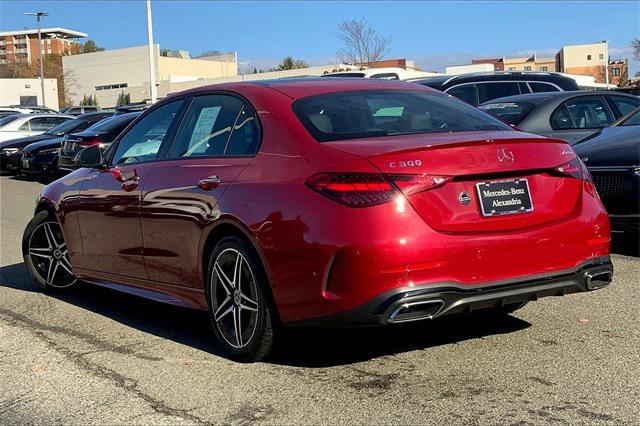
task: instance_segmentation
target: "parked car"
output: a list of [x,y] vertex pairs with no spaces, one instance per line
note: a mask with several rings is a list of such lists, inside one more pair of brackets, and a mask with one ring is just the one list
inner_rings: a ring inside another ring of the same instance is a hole
[[610,233],[608,217],[579,158],[564,141],[518,132],[498,120],[457,99],[412,83],[319,78],[218,84],[171,95],[149,108],[113,142],[105,153],[96,145],[80,151],[78,161],[84,167],[44,188],[23,238],[24,262],[36,282],[45,289],[68,288],[80,280],[162,301],[208,311],[220,345],[237,360],[254,361],[269,353],[276,325],[379,325],[429,319],[483,308],[507,314],[540,297],[595,290],[611,282]]
[[75,163],[74,159],[79,151],[89,146],[100,145],[102,149],[106,149],[110,144],[134,119],[140,115],[140,112],[133,112],[125,114],[116,115],[106,120],[104,120],[81,132],[67,134],[64,138],[58,159],[57,168],[62,171],[71,171],[77,169],[78,165]]
[[484,111],[524,131],[550,137],[560,138],[572,143],[595,133],[600,129],[609,126],[621,117],[640,106],[640,98],[619,92],[597,91],[577,91],[575,92],[557,92],[541,93],[513,96],[496,99],[478,107]]
[[0,114],[6,114],[10,115],[19,114],[31,114],[32,110],[22,107],[0,107]]
[[10,107],[25,109],[27,109],[33,113],[37,113],[56,114],[60,113],[60,112],[48,107],[44,106],[32,106],[14,105],[10,105]]
[[[69,115],[55,114],[22,114],[5,117],[0,120],[0,142],[23,137],[41,134],[66,121],[73,119],[74,117]],[[5,119],[11,119],[4,122]]]
[[115,108],[115,115],[119,115],[128,113],[133,112],[140,112],[144,111],[149,108],[152,104],[131,104],[133,105],[128,105],[120,106]]
[[22,166],[22,161],[23,149],[30,144],[47,140],[55,140],[59,147],[61,137],[70,132],[81,131],[91,126],[97,122],[111,115],[110,113],[101,113],[91,113],[70,119],[43,133],[31,136],[9,140],[4,142],[0,142],[0,170],[18,171]]
[[582,158],[593,178],[597,191],[609,214],[612,230],[627,232],[637,245],[640,237],[640,107],[633,112],[624,117],[612,126],[602,129],[597,133],[574,144],[573,149]]
[[429,77],[438,74],[434,73],[421,71],[396,67],[374,68],[359,68],[355,67],[352,69],[341,70],[332,72],[328,72],[321,77],[358,78],[370,78],[388,80],[404,80]]
[[579,86],[574,79],[557,73],[535,72],[505,72],[497,71],[491,72],[467,73],[453,76],[449,75],[431,77],[424,79],[413,79],[409,81],[426,86],[431,87],[449,94],[465,101],[472,105],[478,105],[493,99],[514,95],[532,93],[545,92],[572,91],[579,90]]
[[84,114],[73,120],[66,122],[50,131],[55,137],[34,141],[25,146],[19,159],[19,169],[24,173],[56,173],[58,166],[58,158],[63,140],[66,135],[77,132],[81,132],[111,117],[114,113],[103,112]]
[[61,109],[60,113],[64,114],[75,115],[79,115],[91,112],[98,112],[102,109],[98,106],[69,106]]

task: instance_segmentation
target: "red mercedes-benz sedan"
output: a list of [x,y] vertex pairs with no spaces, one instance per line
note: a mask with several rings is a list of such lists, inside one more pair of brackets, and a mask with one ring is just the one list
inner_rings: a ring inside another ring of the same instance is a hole
[[98,147],[84,149],[76,160],[84,167],[47,186],[38,199],[34,217],[25,230],[23,245],[24,260],[35,281],[45,289],[68,288],[79,280],[169,303],[208,310],[219,342],[236,360],[258,361],[270,351],[276,326],[319,324],[359,325],[400,323],[483,309],[507,313],[541,297],[593,290],[610,284],[613,271],[609,256],[610,234],[608,218],[584,166],[567,143],[516,131],[488,115],[447,95],[416,84],[365,79],[285,79],[276,81],[221,84],[178,93],[159,102],[130,124],[103,155]]

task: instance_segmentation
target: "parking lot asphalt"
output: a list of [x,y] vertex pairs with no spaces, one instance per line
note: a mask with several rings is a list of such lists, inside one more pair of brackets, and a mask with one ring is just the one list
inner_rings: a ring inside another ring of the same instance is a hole
[[338,424],[350,423],[441,424],[563,424],[637,424],[640,417],[640,308],[640,262],[636,248],[615,241],[615,281],[609,288],[592,293],[542,299],[503,319],[467,316],[379,329],[339,330],[298,329],[287,332],[275,354],[265,362],[247,365],[226,360],[216,347],[206,314],[161,304],[87,285],[66,294],[42,294],[32,284],[21,259],[20,246],[22,231],[32,215],[36,196],[43,184],[2,175],[0,179],[0,423],[197,424],[205,423]]

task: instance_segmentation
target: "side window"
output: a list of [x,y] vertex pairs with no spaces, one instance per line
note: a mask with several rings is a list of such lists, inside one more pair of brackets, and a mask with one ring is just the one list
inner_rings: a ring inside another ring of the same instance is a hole
[[541,82],[530,82],[528,83],[531,88],[532,92],[536,93],[541,92],[554,92],[559,91],[557,87],[553,85],[547,83]]
[[446,93],[456,97],[472,105],[478,105],[475,85],[471,84],[466,84],[468,85],[463,85],[452,88],[446,91]]
[[30,121],[27,121],[18,128],[19,131],[30,131],[31,129],[30,125]]
[[566,106],[564,104],[554,112],[551,117],[550,122],[552,129],[557,130],[563,130],[575,128],[575,126],[572,120],[569,112]]
[[130,129],[118,143],[110,163],[115,165],[120,164],[128,164],[155,160],[159,151],[161,145],[183,101],[181,100],[176,100],[160,107],[151,112]]
[[495,83],[484,83],[478,84],[478,92],[479,102],[482,103],[494,99],[514,95],[520,94],[517,82],[497,82]]
[[615,106],[623,117],[624,116],[635,110],[640,104],[640,99],[629,98],[625,97],[617,96],[612,96],[608,98]]
[[576,128],[600,128],[608,126],[613,122],[613,118],[603,98],[593,97],[582,97],[564,102],[572,118]]
[[219,95],[207,95],[195,97],[186,114],[171,151],[171,158],[206,156],[223,156],[227,147],[233,129],[243,108],[243,102],[239,99],[231,96]]
[[257,121],[253,112],[245,105],[239,115],[228,143],[225,153],[226,156],[249,155],[253,155],[257,153],[259,145],[259,131]]

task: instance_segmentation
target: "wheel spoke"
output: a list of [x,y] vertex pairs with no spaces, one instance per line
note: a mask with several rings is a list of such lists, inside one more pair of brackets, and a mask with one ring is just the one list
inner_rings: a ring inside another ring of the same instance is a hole
[[240,308],[243,309],[251,311],[258,311],[258,305],[257,301],[254,301],[244,294],[241,294],[241,297]]
[[236,336],[237,345],[238,347],[242,347],[242,333],[240,309],[233,309],[233,314],[234,328]]
[[52,285],[59,265],[59,261],[52,261],[54,260],[50,261],[49,267],[47,273],[47,278],[46,280],[47,284]]
[[227,297],[231,296],[233,289],[233,285],[222,269],[217,261],[216,261],[214,265],[214,270],[223,288],[227,295]]
[[34,256],[40,257],[48,259],[52,259],[52,252],[50,248],[29,248],[29,252],[28,250],[29,255]]
[[242,255],[238,251],[234,267],[234,271],[233,284],[234,288],[240,290],[241,288],[241,274],[243,259]]
[[232,311],[234,308],[231,297],[227,296],[227,297],[220,305],[214,314],[214,319],[217,323],[219,321]]
[[46,238],[50,249],[53,249],[57,247],[57,245],[53,236],[49,223],[44,223],[43,226]]
[[66,256],[65,256],[60,259],[60,266],[62,266],[69,274],[73,275],[71,264]]

